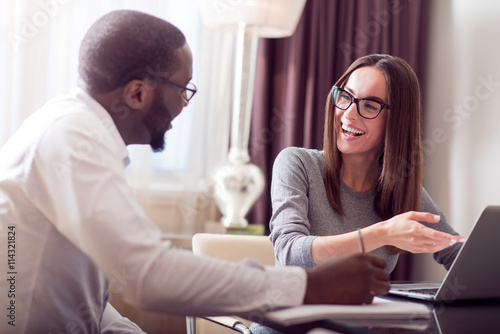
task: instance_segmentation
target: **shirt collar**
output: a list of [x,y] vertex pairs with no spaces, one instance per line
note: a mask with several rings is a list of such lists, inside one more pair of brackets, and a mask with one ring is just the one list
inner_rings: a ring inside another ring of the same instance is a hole
[[90,107],[89,109],[93,111],[105,124],[109,124],[109,130],[112,137],[120,151],[117,153],[122,160],[125,167],[130,163],[130,160],[126,146],[126,145],[108,111],[104,107],[85,91],[79,87],[75,87],[70,91],[70,95],[82,101]]

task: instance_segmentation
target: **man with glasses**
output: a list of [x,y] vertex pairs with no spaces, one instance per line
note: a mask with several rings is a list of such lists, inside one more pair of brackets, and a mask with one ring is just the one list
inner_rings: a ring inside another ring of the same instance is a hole
[[[198,257],[187,251],[172,248],[169,241],[163,241],[160,229],[147,218],[126,181],[124,168],[128,161],[126,146],[132,144],[148,144],[155,152],[164,149],[164,133],[172,127],[171,123],[197,92],[192,82],[192,55],[182,33],[172,25],[156,17],[133,11],[114,11],[99,19],[88,31],[81,44],[79,64],[80,85],[67,95],[50,101],[32,115],[0,150],[0,206],[1,242],[8,240],[13,247],[0,247],[1,267],[9,270],[12,280],[2,279],[0,283],[0,304],[12,306],[12,324],[4,320],[0,322],[0,332],[41,333],[77,332],[81,333],[140,332],[139,328],[119,315],[108,303],[110,281],[119,281],[125,301],[140,309],[183,315],[247,314],[255,310],[309,303],[369,303],[375,295],[385,294],[389,287],[383,259],[366,254],[326,261],[324,265],[308,271],[298,268],[265,268],[250,260],[238,264]],[[15,290],[15,295],[8,295],[9,287]]]

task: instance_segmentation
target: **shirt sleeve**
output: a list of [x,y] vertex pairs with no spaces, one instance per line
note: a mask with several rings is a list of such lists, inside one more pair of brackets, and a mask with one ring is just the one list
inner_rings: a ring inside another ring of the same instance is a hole
[[285,148],[276,158],[273,167],[271,190],[272,210],[273,212],[270,223],[270,238],[273,243],[275,250],[277,264],[283,266],[291,265],[306,268],[310,268],[315,265],[313,260],[311,248],[314,237],[310,235],[310,222],[308,216],[309,200],[308,193],[309,187],[306,164],[298,152],[298,148]]
[[[420,211],[424,212],[428,212],[439,215],[441,218],[439,223],[428,223],[422,222],[425,226],[444,232],[455,235],[459,235],[448,223],[445,215],[444,214],[433,201],[430,196],[424,188],[422,188],[421,202],[421,206]],[[451,266],[456,256],[460,250],[463,244],[456,244],[435,253],[432,255],[437,263],[442,264],[448,271]]]
[[305,293],[306,273],[302,268],[265,268],[252,262],[231,263],[215,259],[198,257],[187,251],[172,248],[168,242],[162,240],[159,228],[147,218],[126,180],[122,158],[116,154],[124,150],[117,145],[113,135],[113,129],[103,129],[102,124],[91,117],[82,116],[76,119],[59,121],[40,140],[33,153],[33,162],[27,172],[27,193],[30,200],[57,229],[83,253],[87,255],[108,278],[119,272],[122,278],[122,295],[127,302],[142,309],[181,315],[214,315],[243,313],[258,309],[302,304]]

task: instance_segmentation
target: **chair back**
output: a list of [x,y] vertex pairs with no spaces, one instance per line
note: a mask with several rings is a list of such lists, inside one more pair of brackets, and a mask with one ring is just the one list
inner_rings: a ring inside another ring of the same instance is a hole
[[192,248],[194,254],[210,256],[236,262],[246,257],[253,258],[261,264],[275,266],[274,250],[272,244],[267,236],[244,235],[218,234],[208,233],[196,233],[192,239]]

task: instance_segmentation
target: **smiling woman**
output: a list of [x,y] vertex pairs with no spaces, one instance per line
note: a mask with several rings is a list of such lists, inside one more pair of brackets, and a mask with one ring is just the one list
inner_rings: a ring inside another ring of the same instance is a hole
[[[413,70],[403,59],[386,55],[371,55],[360,58],[353,63],[335,85],[356,94],[362,94],[357,98],[367,98],[376,99],[385,104],[390,105],[390,109],[382,111],[378,117],[367,121],[362,117],[356,120],[356,124],[361,124],[383,134],[377,138],[381,141],[378,148],[368,160],[377,162],[382,161],[382,170],[379,178],[379,168],[374,168],[377,175],[372,181],[371,189],[379,179],[381,201],[378,206],[383,216],[388,217],[395,212],[400,213],[418,208],[423,174],[423,166],[421,150],[421,116],[420,93],[418,80]],[[343,113],[347,112],[347,116],[342,120],[337,117],[341,109],[336,107],[330,95],[327,107],[324,141],[326,174],[325,178],[326,188],[329,200],[337,211],[342,212],[338,196],[340,187],[339,181],[342,166],[339,162],[345,160],[341,155],[338,141],[340,137],[336,135],[336,129],[344,123],[354,126],[349,120],[352,114],[351,109],[356,113],[353,105]]]
[[363,251],[372,252],[385,258],[387,262],[386,268],[390,273],[395,267],[399,254],[404,251],[415,253],[433,253],[437,262],[448,268],[459,250],[460,237],[447,223],[442,213],[422,187],[422,163],[420,129],[420,92],[417,78],[411,67],[403,59],[388,55],[373,54],[359,58],[346,71],[336,83],[327,98],[325,115],[324,151],[293,147],[283,150],[275,160],[271,189],[273,212],[270,225],[272,239],[279,264],[312,267],[331,257],[359,252],[361,243]]

